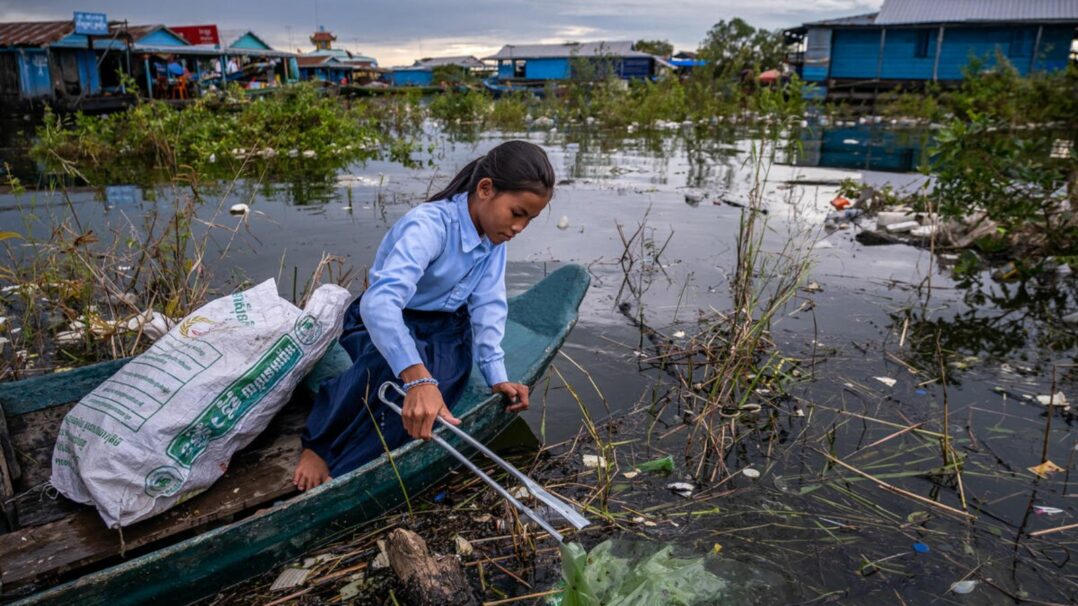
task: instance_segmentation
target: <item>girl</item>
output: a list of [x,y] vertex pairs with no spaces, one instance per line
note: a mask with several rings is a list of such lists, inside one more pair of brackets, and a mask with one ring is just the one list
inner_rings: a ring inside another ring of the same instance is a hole
[[[506,395],[512,403],[507,410],[517,412],[528,408],[528,387],[508,381],[501,346],[507,313],[504,277],[507,242],[518,234],[549,204],[555,183],[554,171],[543,149],[525,141],[508,141],[465,166],[445,189],[404,215],[383,239],[369,273],[369,287],[346,311],[340,342],[354,361],[351,369],[321,384],[302,438],[304,448],[293,481],[301,491],[315,487],[333,477],[346,473],[413,438],[430,439],[437,416],[455,425],[461,423],[450,412],[467,386],[474,356],[491,391]],[[403,380],[406,392],[401,419],[384,407],[375,392],[386,380]]]

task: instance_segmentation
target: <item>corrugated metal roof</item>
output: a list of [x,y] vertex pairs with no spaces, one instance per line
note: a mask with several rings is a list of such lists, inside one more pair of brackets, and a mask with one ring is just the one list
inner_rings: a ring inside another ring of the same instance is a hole
[[579,56],[651,57],[650,54],[632,50],[633,41],[599,41],[595,42],[556,44],[505,45],[497,54],[482,58],[486,60],[515,59],[560,58]]
[[1078,23],[1078,0],[885,0],[875,21],[876,25],[895,25],[925,23],[973,22],[1073,21]]
[[854,26],[868,26],[875,25],[878,13],[870,13],[839,18],[805,23],[802,27],[812,27],[825,26],[829,27]]
[[428,67],[432,68],[441,66],[454,65],[466,68],[474,68],[481,69],[488,66],[474,56],[452,56],[448,57],[444,57],[426,58],[418,60],[415,65],[417,67]]
[[18,22],[0,23],[0,46],[34,46],[39,47],[48,45],[58,41],[75,31],[72,19],[66,21]]

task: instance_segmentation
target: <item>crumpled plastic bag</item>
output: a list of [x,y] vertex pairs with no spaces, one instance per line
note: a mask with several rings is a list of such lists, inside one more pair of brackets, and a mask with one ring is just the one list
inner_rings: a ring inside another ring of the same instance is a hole
[[705,567],[705,557],[681,558],[672,556],[673,546],[665,546],[651,554],[638,559],[614,555],[614,542],[609,540],[596,546],[589,554],[578,543],[562,544],[561,551],[565,591],[548,602],[553,606],[649,606],[658,604],[680,606],[711,604],[728,594],[730,583],[714,574]]

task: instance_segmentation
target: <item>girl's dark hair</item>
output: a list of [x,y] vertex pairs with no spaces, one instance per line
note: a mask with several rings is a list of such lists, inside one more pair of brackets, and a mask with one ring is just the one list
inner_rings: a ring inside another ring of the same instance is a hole
[[473,193],[483,178],[491,178],[496,192],[513,191],[526,191],[545,197],[552,193],[555,182],[554,170],[545,152],[537,145],[522,140],[511,140],[503,143],[490,150],[487,154],[469,163],[455,176],[446,188],[431,196],[428,202],[445,199],[461,193]]

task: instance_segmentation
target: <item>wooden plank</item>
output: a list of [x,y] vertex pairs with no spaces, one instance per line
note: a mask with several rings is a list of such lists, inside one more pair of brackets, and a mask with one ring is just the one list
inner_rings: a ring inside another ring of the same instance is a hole
[[243,457],[208,491],[160,515],[128,527],[121,532],[107,529],[94,508],[85,508],[66,518],[44,525],[23,529],[0,536],[0,581],[6,592],[31,583],[36,586],[55,584],[64,574],[134,549],[153,543],[186,530],[202,526],[294,492],[292,475],[301,448],[298,435],[294,434],[283,438],[276,448],[258,451],[257,456]]
[[[292,483],[293,472],[301,449],[298,432],[309,410],[308,406],[293,403],[246,449],[235,455],[229,469],[212,488],[162,514],[123,529],[122,533],[106,528],[94,507],[76,505],[60,496],[57,501],[26,498],[23,505],[38,504],[19,516],[25,523],[52,520],[44,524],[28,527],[0,536],[0,584],[6,592],[30,584],[34,586],[51,585],[74,572],[115,556],[162,540],[185,531],[201,527],[292,493],[295,489]],[[55,520],[57,513],[64,517]]]
[[5,532],[18,527],[15,506],[13,501],[15,494],[15,482],[21,474],[20,467],[14,457],[14,453],[9,439],[7,427],[2,407],[0,410],[0,532]]

